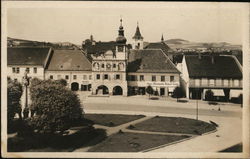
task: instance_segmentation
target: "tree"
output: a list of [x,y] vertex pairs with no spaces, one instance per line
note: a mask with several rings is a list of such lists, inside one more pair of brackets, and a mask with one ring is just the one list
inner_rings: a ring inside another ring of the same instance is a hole
[[55,81],[59,83],[57,84],[60,84],[64,86],[67,86],[67,81],[64,79],[59,79],[61,80],[57,80]]
[[212,90],[207,90],[205,93],[205,99],[209,101],[212,101],[213,99],[214,94]]
[[149,95],[149,99],[150,98],[150,94],[151,96],[154,92],[153,88],[151,88],[153,87],[149,85],[146,89],[146,91]]
[[22,112],[20,101],[23,91],[21,83],[17,82],[19,81],[14,81],[9,78],[8,78],[7,95],[8,95],[7,104],[7,113],[8,121],[11,122],[14,118],[15,114],[17,113],[19,114],[19,118],[22,119],[21,110]]
[[181,88],[182,87],[176,87],[173,92],[173,93],[172,97],[177,98],[177,103],[179,100],[179,98],[183,97],[183,92]]
[[39,132],[48,133],[54,133],[58,131],[62,133],[63,132],[71,127],[72,123],[78,120],[82,117],[82,110],[79,98],[76,94],[61,84],[56,81],[48,80],[40,80],[36,79],[31,81],[30,91],[31,95],[32,105],[31,103],[31,108],[34,112],[34,116],[30,118],[30,122],[31,126]]

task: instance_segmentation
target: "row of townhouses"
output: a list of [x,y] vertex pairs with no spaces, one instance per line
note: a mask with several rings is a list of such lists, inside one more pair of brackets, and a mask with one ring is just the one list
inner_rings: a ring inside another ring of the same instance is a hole
[[124,35],[124,31],[121,19],[121,24],[118,31],[118,36],[115,41],[107,42],[97,42],[93,40],[93,36],[83,42],[82,50],[78,49],[59,49],[32,47],[10,47],[7,49],[8,65],[8,76],[21,82],[26,70],[29,76],[33,78],[58,80],[59,79],[65,79],[69,88],[75,91],[85,91],[93,95],[121,95],[125,96],[130,95],[145,95],[147,86],[151,86],[158,95],[163,96],[168,96],[172,94],[175,87],[181,86],[186,93],[186,97],[191,98],[204,98],[204,92],[209,89],[213,89],[215,95],[222,96],[238,96],[242,88],[242,67],[238,60],[232,56],[201,56],[195,55],[183,57],[183,61],[177,66],[172,62],[173,58],[173,50],[164,42],[163,35],[160,43],[150,43],[145,46],[138,24],[137,26],[132,45],[127,44],[127,40]]

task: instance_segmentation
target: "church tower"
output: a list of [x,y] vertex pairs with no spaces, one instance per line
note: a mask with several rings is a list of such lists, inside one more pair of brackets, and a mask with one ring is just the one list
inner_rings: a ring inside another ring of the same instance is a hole
[[132,49],[143,49],[143,38],[140,32],[139,26],[137,21],[137,26],[135,34],[133,37]]
[[118,57],[122,58],[123,57],[125,61],[126,59],[127,46],[126,44],[127,40],[124,35],[124,30],[122,24],[122,19],[120,19],[120,26],[118,32],[118,37],[116,39],[116,51],[115,56]]

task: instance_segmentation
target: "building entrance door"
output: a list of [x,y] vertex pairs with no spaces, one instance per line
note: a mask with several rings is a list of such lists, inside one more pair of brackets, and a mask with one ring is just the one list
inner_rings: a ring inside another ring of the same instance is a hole
[[160,95],[163,96],[165,95],[165,88],[160,88]]

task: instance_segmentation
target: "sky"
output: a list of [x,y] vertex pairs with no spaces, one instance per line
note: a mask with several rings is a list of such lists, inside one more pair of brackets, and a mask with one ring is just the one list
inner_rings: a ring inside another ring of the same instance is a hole
[[122,16],[125,33],[128,42],[131,42],[138,22],[142,36],[144,37],[144,41],[151,42],[155,42],[160,41],[162,33],[165,40],[175,38],[179,38],[195,42],[227,42],[235,44],[241,44],[242,38],[242,12],[239,8],[227,5],[216,3],[200,3],[197,5],[190,5],[190,3],[186,5],[178,4],[173,4],[165,2],[154,2],[150,3],[144,2],[138,3],[128,2],[118,3],[112,2],[108,3],[87,3],[75,2],[73,5],[57,7],[59,5],[33,6],[25,7],[11,7],[7,9],[7,37],[50,42],[71,42],[76,44],[80,44],[92,34],[95,41],[110,41],[115,40],[118,34],[118,30],[120,23],[120,19]]

